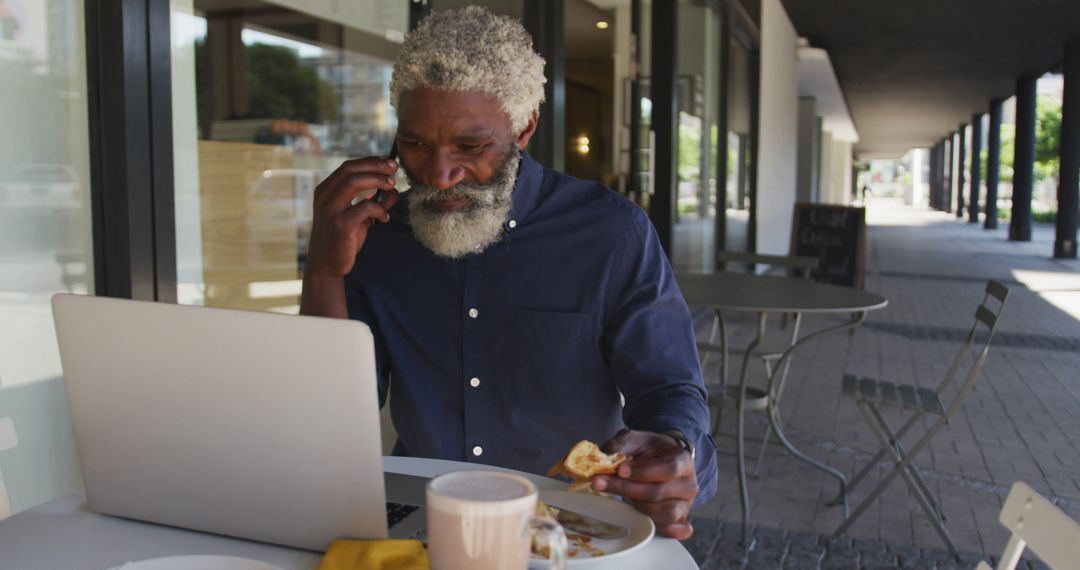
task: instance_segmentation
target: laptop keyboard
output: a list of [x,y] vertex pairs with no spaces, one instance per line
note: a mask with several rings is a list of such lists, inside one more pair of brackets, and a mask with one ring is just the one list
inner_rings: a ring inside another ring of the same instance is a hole
[[386,502],[388,528],[392,528],[398,523],[420,508],[416,506],[390,502]]

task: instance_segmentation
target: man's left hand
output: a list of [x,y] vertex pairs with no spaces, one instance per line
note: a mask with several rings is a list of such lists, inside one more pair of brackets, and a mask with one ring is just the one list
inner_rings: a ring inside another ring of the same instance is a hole
[[624,453],[632,458],[618,467],[617,475],[597,476],[592,479],[593,489],[619,495],[630,501],[635,508],[647,515],[655,522],[658,535],[684,540],[692,536],[693,528],[688,520],[688,514],[698,490],[695,466],[690,454],[671,436],[656,433],[624,429],[600,447],[606,453]]

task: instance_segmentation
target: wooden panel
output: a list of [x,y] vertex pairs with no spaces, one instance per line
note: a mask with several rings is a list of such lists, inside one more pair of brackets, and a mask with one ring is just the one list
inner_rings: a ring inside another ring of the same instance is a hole
[[314,171],[294,169],[293,150],[285,146],[203,140],[198,142],[200,181],[201,230],[206,306],[262,310],[299,304],[299,294],[252,296],[251,282],[294,282],[300,278],[298,267],[299,250],[306,238],[301,229],[310,222],[301,219],[297,209],[303,201],[302,190],[314,177]]

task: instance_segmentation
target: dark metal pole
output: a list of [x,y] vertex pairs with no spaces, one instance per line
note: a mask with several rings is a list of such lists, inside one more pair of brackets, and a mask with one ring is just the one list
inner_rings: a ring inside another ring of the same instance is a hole
[[651,71],[652,129],[654,133],[654,193],[650,201],[650,217],[655,227],[664,250],[671,256],[674,204],[676,199],[677,113],[677,98],[675,77],[677,68],[677,2],[654,1],[651,6],[652,24],[651,47]]
[[1032,215],[1031,207],[1035,156],[1036,108],[1036,92],[1037,76],[1027,75],[1017,80],[1016,107],[1016,130],[1011,219],[1009,230],[1009,241],[1031,241]]
[[416,29],[420,22],[429,14],[431,9],[429,4],[429,0],[411,0],[409,7],[409,31]]
[[[721,29],[719,67],[719,83],[716,160],[717,184],[716,212],[714,228],[715,233],[716,251],[727,250],[727,180],[731,174],[728,169],[728,155],[730,151],[728,140],[728,133],[730,126],[730,67],[732,33],[730,13],[726,9],[721,11],[722,18]],[[714,261],[716,270],[724,270],[724,264],[718,259]]]
[[936,209],[936,175],[937,153],[937,144],[935,144],[929,149],[928,156],[928,175],[927,180],[929,188],[928,197],[928,204],[931,209]]
[[965,209],[964,192],[966,148],[966,136],[967,124],[961,124],[958,130],[956,178],[956,214],[957,218],[963,218]]
[[641,169],[641,154],[642,148],[641,141],[642,119],[640,63],[641,31],[641,0],[633,0],[631,4],[630,106],[629,165],[629,178],[627,186],[627,192],[637,204],[642,204]]
[[953,173],[954,134],[949,134],[943,142],[943,182],[942,210],[947,213],[952,213]]
[[93,222],[95,295],[165,302],[176,302],[176,257],[173,165],[169,4],[147,0],[128,0],[102,3],[86,0],[86,12],[91,192]]
[[941,188],[942,180],[941,174],[942,142],[940,141],[933,146],[931,153],[930,172],[930,207],[936,210],[941,210],[941,196],[942,192]]
[[547,81],[545,85],[545,102],[542,107],[537,130],[529,146],[531,152],[538,161],[555,170],[563,170],[565,162],[565,97],[564,0],[524,1],[523,24],[533,37],[534,45],[537,51],[546,60],[545,71]]
[[988,156],[987,160],[986,195],[984,229],[994,229],[998,228],[997,213],[997,196],[1000,171],[1001,129],[1003,106],[1003,100],[997,99],[991,101],[987,151]]
[[1057,198],[1058,204],[1054,250],[1054,258],[1077,259],[1077,232],[1080,203],[1080,38],[1067,44],[1064,65],[1064,83],[1063,106],[1060,139],[1060,172]]
[[748,160],[742,164],[747,164],[747,187],[750,202],[748,210],[747,241],[747,251],[753,253],[757,251],[758,208],[759,204],[758,195],[759,181],[758,176],[760,132],[761,95],[760,88],[761,66],[761,51],[759,46],[749,52],[749,79],[751,87],[750,118],[750,143],[747,150]]
[[936,209],[944,211],[945,207],[945,142],[943,138],[937,146],[936,176],[937,182]]
[[978,223],[981,175],[982,129],[982,114],[975,114],[972,118],[971,160],[970,171],[970,187],[968,203],[969,223]]

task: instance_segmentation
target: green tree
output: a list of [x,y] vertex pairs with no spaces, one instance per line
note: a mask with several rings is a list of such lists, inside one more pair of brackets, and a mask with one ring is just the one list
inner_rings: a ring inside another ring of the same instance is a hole
[[332,85],[318,77],[315,69],[301,65],[296,51],[287,47],[255,43],[247,47],[247,84],[249,99],[249,113],[250,117],[295,119],[315,123],[335,120],[338,115],[337,94]]
[[[1062,112],[1061,103],[1051,97],[1041,96],[1037,99],[1035,151],[1036,151],[1034,176],[1036,181],[1057,177],[1059,171],[1061,118]],[[1001,125],[1000,181],[1009,182],[1013,181],[1015,150],[1015,125],[1005,124]],[[986,180],[986,162],[987,150],[983,149],[981,157],[982,180]]]
[[1057,178],[1060,164],[1060,138],[1062,111],[1061,103],[1052,97],[1040,96],[1037,103],[1036,132],[1036,163],[1035,176],[1038,181],[1049,178]]

